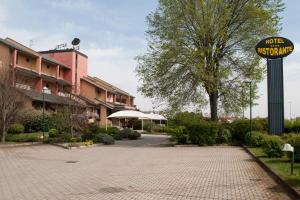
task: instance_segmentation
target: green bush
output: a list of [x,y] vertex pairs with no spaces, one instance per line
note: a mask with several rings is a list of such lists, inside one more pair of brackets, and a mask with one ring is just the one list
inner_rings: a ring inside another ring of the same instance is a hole
[[248,132],[245,137],[245,141],[248,146],[255,147],[261,147],[263,145],[264,141],[264,139],[265,135],[263,133],[256,131],[254,131],[250,132],[252,133]]
[[300,133],[300,120],[297,120],[293,122],[292,131],[298,133]]
[[58,132],[57,129],[53,128],[49,130],[49,138],[52,138],[57,137]]
[[22,124],[18,123],[13,123],[15,124],[11,124],[8,129],[8,133],[13,134],[17,134],[24,133],[24,126]]
[[129,128],[124,128],[124,129],[120,131],[120,132],[123,137],[124,138],[128,138],[129,134],[131,134],[132,131],[134,131]]
[[284,123],[284,133],[291,133],[293,130],[293,122],[290,120],[285,120]]
[[140,133],[136,131],[132,131],[128,136],[128,139],[133,140],[135,140],[141,137],[141,134]]
[[6,141],[15,142],[38,142],[42,141],[42,137],[41,139],[42,134],[40,133],[22,133],[24,134],[8,135],[7,134]]
[[120,132],[111,136],[116,140],[122,140],[123,138],[123,136]]
[[178,144],[187,144],[188,142],[188,135],[184,134],[182,134],[178,136],[177,141]]
[[227,143],[231,142],[232,137],[231,133],[229,129],[220,129],[220,130],[216,139],[216,143],[220,144]]
[[106,134],[103,138],[103,143],[106,145],[110,145],[115,143],[114,138],[111,136]]
[[51,113],[50,113],[46,111],[44,113],[44,119],[42,110],[38,110],[33,108],[27,108],[22,110],[21,110],[16,117],[16,121],[24,125],[25,131],[26,132],[34,132],[43,131],[43,127],[45,132],[46,131],[48,131],[50,127],[51,128],[55,127],[54,124],[55,117],[52,116]]
[[249,120],[235,120],[231,125],[231,127],[232,139],[240,142],[244,143],[244,139],[246,134],[249,130]]
[[203,117],[201,113],[187,112],[182,112],[175,114],[169,121],[169,125],[172,126],[176,127],[177,126],[184,126],[186,127],[192,124],[194,124],[198,123],[203,120]]
[[182,126],[177,126],[179,127],[169,128],[171,127],[165,128],[164,129],[164,130],[167,134],[171,136],[173,141],[176,141],[177,144],[186,144],[188,141],[188,132],[186,127]]
[[[286,134],[289,136],[286,138],[286,142],[292,145],[294,148],[295,162],[300,162],[300,134],[295,134],[289,133],[291,134]],[[289,155],[290,157],[290,154]]]
[[[242,119],[238,120],[235,120],[231,125],[232,140],[238,141],[244,144],[246,143],[245,138],[246,134],[250,131],[250,123],[249,119]],[[266,119],[253,119],[252,124],[252,131],[258,131],[260,132],[267,131],[267,123]]]
[[143,126],[143,130],[149,132],[153,131],[152,130],[152,126],[154,125],[150,122],[145,122]]
[[99,133],[95,135],[93,139],[93,142],[96,143],[103,143],[103,138],[104,138],[106,134],[102,133]]
[[208,145],[212,145],[216,143],[216,139],[219,131],[219,127],[217,123],[206,121],[203,120],[199,122],[192,125],[189,125],[187,129],[188,129],[188,134],[190,141],[194,144],[201,145],[199,146]]
[[252,122],[252,129],[255,131],[264,132],[268,131],[268,119],[266,118],[254,118]]
[[108,127],[106,133],[112,136],[116,134],[119,134],[120,132],[120,130],[116,127]]
[[282,157],[283,153],[282,149],[284,144],[284,142],[279,136],[275,136],[276,135],[272,136],[265,136],[264,138],[264,142],[262,147],[265,154],[269,157]]

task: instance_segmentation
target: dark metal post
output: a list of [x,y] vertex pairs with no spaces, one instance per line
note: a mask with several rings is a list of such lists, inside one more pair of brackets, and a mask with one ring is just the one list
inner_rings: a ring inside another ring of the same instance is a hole
[[44,117],[45,113],[45,101],[44,92],[44,88],[42,89],[43,103],[43,112],[42,121],[42,125],[43,139],[43,143],[45,139],[44,140],[45,136],[45,127],[44,129],[45,125],[45,115]]
[[292,157],[291,166],[291,175],[293,175],[294,161],[294,151],[290,152],[292,153]]
[[252,135],[252,82],[251,81],[249,82],[250,86],[250,139]]

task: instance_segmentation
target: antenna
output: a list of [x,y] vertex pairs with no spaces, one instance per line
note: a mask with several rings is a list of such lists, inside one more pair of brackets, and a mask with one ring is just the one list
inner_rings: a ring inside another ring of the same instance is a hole
[[34,45],[34,41],[31,39],[29,42],[29,46],[30,48]]

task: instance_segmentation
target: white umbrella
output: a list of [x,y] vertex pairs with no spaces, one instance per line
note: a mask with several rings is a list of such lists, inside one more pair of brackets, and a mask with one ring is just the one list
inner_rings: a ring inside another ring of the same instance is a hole
[[135,118],[142,119],[142,131],[143,129],[143,119],[147,119],[148,118],[147,115],[141,112],[137,111],[127,110],[123,110],[125,111],[119,111],[112,114],[107,117],[108,118],[120,118],[118,119],[123,118]]

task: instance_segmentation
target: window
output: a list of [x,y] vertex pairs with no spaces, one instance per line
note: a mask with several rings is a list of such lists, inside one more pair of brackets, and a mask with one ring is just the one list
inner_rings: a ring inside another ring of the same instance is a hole
[[48,70],[50,67],[48,64],[47,66],[46,66]]
[[30,59],[28,58],[26,58],[26,62],[30,62]]
[[19,56],[19,54],[17,54],[16,60],[16,64],[18,64]]

